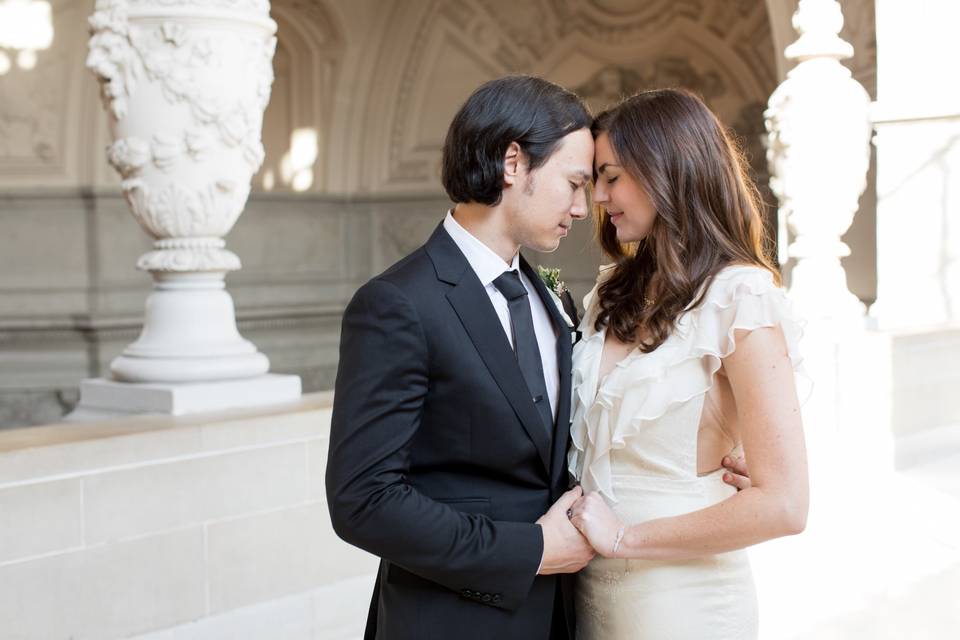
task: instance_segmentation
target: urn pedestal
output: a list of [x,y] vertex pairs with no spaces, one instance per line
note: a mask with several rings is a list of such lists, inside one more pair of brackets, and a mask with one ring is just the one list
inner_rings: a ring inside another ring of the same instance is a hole
[[[269,360],[237,331],[233,301],[225,286],[225,275],[241,268],[239,257],[225,247],[224,238],[241,214],[249,195],[251,178],[263,162],[262,117],[270,96],[276,25],[270,18],[267,0],[98,0],[91,19],[90,49],[86,64],[99,80],[113,140],[106,157],[122,178],[121,188],[134,218],[155,240],[153,249],[139,258],[137,267],[152,274],[154,291],[147,298],[142,333],[110,366],[110,380],[85,381],[81,388],[81,409],[184,413],[201,408],[212,409],[293,399],[301,392],[297,376],[268,376]],[[207,401],[185,401],[196,396],[184,385],[204,385]]]

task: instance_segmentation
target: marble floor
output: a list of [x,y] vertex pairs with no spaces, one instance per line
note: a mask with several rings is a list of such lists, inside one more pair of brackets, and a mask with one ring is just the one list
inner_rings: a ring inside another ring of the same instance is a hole
[[[762,640],[934,640],[956,638],[960,624],[960,449],[960,426],[939,429],[923,436],[925,455],[910,455],[894,470],[863,475],[835,473],[813,480],[813,502],[807,531],[799,537],[767,543],[754,549],[752,555],[760,592]],[[896,449],[916,449],[914,441],[895,442]]]

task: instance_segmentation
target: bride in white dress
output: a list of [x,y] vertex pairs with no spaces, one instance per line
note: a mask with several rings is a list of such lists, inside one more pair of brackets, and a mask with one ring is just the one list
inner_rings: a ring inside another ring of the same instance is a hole
[[[570,468],[586,493],[568,514],[599,554],[577,577],[577,636],[582,640],[742,640],[756,637],[758,615],[751,571],[743,548],[775,537],[799,533],[805,527],[808,499],[806,457],[794,374],[800,363],[797,345],[801,330],[779,285],[779,277],[763,250],[764,235],[756,191],[744,171],[744,162],[718,120],[696,96],[676,89],[639,93],[597,117],[594,127],[596,142],[594,203],[599,205],[598,234],[605,253],[615,262],[601,270],[596,286],[584,300],[583,338],[574,348],[574,398]],[[744,453],[749,462],[751,485],[741,491],[724,483],[724,458]]]

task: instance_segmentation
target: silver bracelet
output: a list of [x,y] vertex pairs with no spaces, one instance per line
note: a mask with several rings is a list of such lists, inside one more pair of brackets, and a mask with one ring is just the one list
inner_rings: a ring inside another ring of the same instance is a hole
[[625,532],[625,527],[620,525],[612,551],[612,556],[616,556],[620,545],[623,539]]

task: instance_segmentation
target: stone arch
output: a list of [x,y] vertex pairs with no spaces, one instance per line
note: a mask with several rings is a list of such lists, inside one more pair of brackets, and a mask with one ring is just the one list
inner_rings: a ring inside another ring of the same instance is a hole
[[769,171],[766,159],[763,113],[768,97],[776,85],[776,71],[773,61],[773,48],[768,19],[762,2],[741,3],[737,9],[733,4],[695,6],[688,2],[664,11],[654,23],[643,20],[645,13],[627,23],[632,25],[628,31],[617,20],[599,24],[594,7],[593,18],[580,13],[573,14],[584,27],[574,30],[540,64],[535,72],[572,88],[586,98],[594,112],[637,90],[668,86],[683,86],[697,91],[726,124],[735,131],[763,196],[768,234],[772,241],[777,237],[776,199],[769,190]]
[[312,176],[306,190],[321,190],[325,187],[329,145],[327,139],[332,119],[333,102],[344,45],[342,30],[322,2],[303,0],[273,0],[272,15],[278,26],[278,43],[274,63],[275,79],[270,102],[264,117],[264,140],[266,155],[264,165],[254,180],[254,188],[288,190],[292,188],[290,176],[284,175],[292,145],[292,136],[297,132],[313,132],[315,153],[308,169]]
[[788,70],[792,65],[784,56],[784,49],[797,38],[797,34],[792,25],[792,17],[798,7],[798,0],[765,0],[770,23],[770,28],[773,40],[778,83],[784,79]]
[[454,111],[470,91],[482,81],[508,71],[483,52],[478,52],[470,39],[464,39],[460,24],[466,11],[475,12],[471,2],[447,3],[433,1],[395,7],[389,19],[390,28],[384,31],[377,63],[366,85],[367,91],[361,101],[365,106],[363,122],[359,132],[358,147],[362,149],[363,167],[356,167],[365,177],[357,186],[359,191],[404,192],[436,192],[439,187],[436,173],[440,143],[436,138],[437,129],[445,129]]
[[[672,69],[682,77],[691,76],[660,52],[667,49],[690,59],[694,77],[699,63],[720,80],[727,96],[715,96],[715,105],[728,123],[751,137],[750,152],[759,177],[767,175],[762,146],[762,106],[778,82],[773,40],[765,0],[735,3],[710,3],[699,0],[652,0],[642,5],[614,0],[542,0],[518,5],[510,0],[461,0],[457,2],[426,2],[394,7],[388,21],[391,28],[384,31],[374,71],[368,79],[361,145],[366,183],[356,185],[360,191],[401,192],[436,192],[442,134],[458,105],[478,83],[506,72],[538,73],[569,87],[583,87],[593,73],[610,66],[628,71],[644,62],[662,61],[656,72],[643,72],[655,80]],[[513,18],[507,24],[501,17],[508,14]]]

